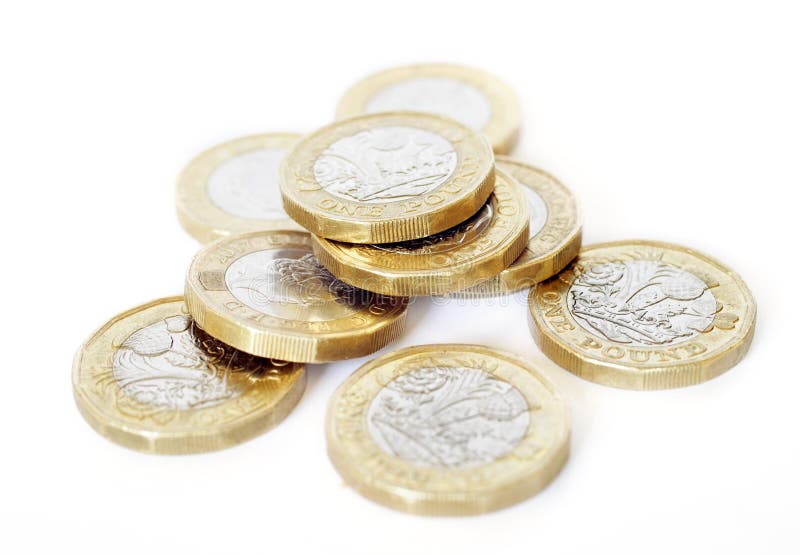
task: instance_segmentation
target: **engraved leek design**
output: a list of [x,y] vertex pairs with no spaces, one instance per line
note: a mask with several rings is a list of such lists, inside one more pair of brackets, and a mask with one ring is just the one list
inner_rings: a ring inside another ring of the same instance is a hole
[[657,261],[634,260],[623,262],[612,262],[596,265],[577,277],[570,290],[570,310],[582,327],[612,341],[642,346],[663,345],[684,341],[712,328],[718,308],[716,301],[708,286],[700,278],[669,264]]
[[372,294],[351,286],[337,279],[310,253],[298,258],[275,258],[267,267],[264,272],[254,276],[244,275],[231,283],[231,288],[245,291],[248,299],[257,307],[266,307],[271,304],[307,307],[321,306],[332,301],[350,306],[359,306],[369,303]]
[[[138,330],[129,336],[116,351],[113,363],[113,376],[123,395],[118,400],[121,411],[130,400],[152,407],[154,412],[190,410],[211,407],[239,395],[241,391],[229,383],[229,366],[221,364],[218,342],[208,343],[198,342],[191,318],[177,314]],[[141,416],[141,411],[135,406],[125,413]]]
[[368,415],[368,424],[372,437],[388,453],[420,466],[432,466],[456,469],[472,467],[488,463],[510,452],[524,436],[527,431],[530,418],[528,405],[518,390],[509,384],[480,369],[439,365],[419,368],[398,376],[383,388],[373,402]]
[[315,180],[328,192],[352,201],[367,202],[395,201],[409,198],[427,193],[445,181],[455,168],[457,156],[450,143],[437,135],[420,129],[400,127],[385,127],[362,132],[339,140],[323,151],[314,164]]
[[456,248],[472,240],[489,225],[493,217],[494,209],[490,203],[486,203],[477,213],[464,222],[434,235],[418,239],[394,243],[372,245],[372,247],[382,250],[395,253],[424,255],[447,252]]

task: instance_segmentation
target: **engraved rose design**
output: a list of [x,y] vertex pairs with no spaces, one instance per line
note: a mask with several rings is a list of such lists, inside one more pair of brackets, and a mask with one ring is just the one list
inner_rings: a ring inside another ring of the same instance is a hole
[[373,439],[384,451],[419,466],[436,466],[448,468],[466,468],[488,463],[510,452],[526,434],[530,419],[528,404],[516,388],[480,368],[476,368],[430,365],[403,373],[387,384],[372,401],[367,414],[368,428]]

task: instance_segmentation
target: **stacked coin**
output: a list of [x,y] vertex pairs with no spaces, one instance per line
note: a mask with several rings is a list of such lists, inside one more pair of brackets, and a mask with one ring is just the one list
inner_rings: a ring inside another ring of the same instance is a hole
[[[177,216],[188,232],[206,245],[193,259],[186,275],[184,296],[160,299],[112,318],[81,347],[73,367],[73,389],[80,412],[98,432],[127,447],[155,453],[189,453],[227,447],[268,429],[287,416],[304,392],[306,364],[365,356],[385,347],[402,333],[410,296],[486,297],[530,288],[528,299],[531,333],[544,354],[569,371],[596,383],[631,389],[679,388],[713,378],[736,364],[745,355],[753,336],[756,304],[742,279],[722,264],[690,249],[651,241],[628,241],[581,247],[581,215],[572,192],[546,171],[502,155],[513,147],[519,127],[519,105],[510,87],[484,71],[435,63],[397,68],[368,77],[351,88],[340,101],[336,121],[307,135],[274,133],[244,137],[212,148],[191,161],[177,181]],[[568,456],[570,428],[565,405],[538,365],[477,345],[425,345],[388,353],[363,365],[338,388],[328,408],[327,435],[329,457],[346,481],[366,497],[404,511],[427,514],[469,514],[497,509],[534,494],[556,476]]]

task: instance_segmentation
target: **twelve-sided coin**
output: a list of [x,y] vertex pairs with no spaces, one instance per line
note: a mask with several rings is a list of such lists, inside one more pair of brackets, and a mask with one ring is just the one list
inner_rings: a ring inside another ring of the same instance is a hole
[[401,331],[405,320],[407,299],[383,296],[355,288],[335,278],[312,254],[309,233],[297,231],[265,231],[231,237],[211,244],[197,254],[191,264],[186,277],[185,292],[189,312],[203,330],[237,349],[259,356],[302,362],[320,362],[353,358],[371,353],[394,340]]
[[385,113],[358,117],[331,124],[303,138],[286,158],[281,168],[280,185],[285,209],[297,222],[314,234],[331,239],[356,243],[384,243],[417,239],[437,233],[469,218],[485,203],[494,186],[494,158],[490,147],[483,137],[457,122],[429,114]]
[[78,352],[73,367],[73,391],[80,412],[96,431],[116,443],[145,452],[171,454],[202,452],[231,446],[265,431],[283,420],[302,396],[306,381],[304,365],[256,357],[236,350],[211,337],[198,328],[188,314],[182,297],[170,297],[139,306],[112,319],[91,336]]
[[535,286],[529,296],[531,330],[536,341],[545,354],[568,370],[584,378],[601,384],[630,389],[660,389],[687,386],[708,380],[731,368],[746,354],[753,336],[756,313],[755,301],[746,285],[735,272],[710,257],[681,246],[653,241],[621,241],[584,247],[574,262],[558,276]]
[[520,125],[520,108],[516,95],[510,87],[495,76],[479,69],[450,64],[418,64],[390,69],[372,75],[357,83],[342,96],[337,111],[337,117],[342,118],[367,113],[394,111],[410,111],[432,113],[453,119],[485,135],[497,153],[508,153],[516,142]]

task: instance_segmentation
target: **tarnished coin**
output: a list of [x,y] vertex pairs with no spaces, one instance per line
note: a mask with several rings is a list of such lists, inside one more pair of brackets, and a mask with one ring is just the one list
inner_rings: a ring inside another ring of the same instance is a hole
[[355,288],[336,279],[312,254],[309,233],[297,231],[266,231],[232,237],[215,242],[196,254],[186,277],[185,294],[189,311],[200,327],[211,335],[241,350],[255,355],[299,362],[322,362],[358,357],[374,352],[394,340],[402,330],[406,314],[407,299],[383,296]]
[[468,218],[482,206],[492,191],[494,161],[491,149],[483,137],[457,122],[433,115],[406,113],[384,113],[343,120],[323,128],[303,138],[286,158],[281,168],[280,185],[285,209],[297,222],[316,235],[353,243],[383,243],[416,239],[442,231]]
[[444,344],[410,347],[382,356],[363,365],[340,386],[331,399],[327,416],[327,442],[329,457],[346,482],[365,497],[393,508],[416,514],[460,515],[487,512],[516,503],[537,493],[557,475],[568,457],[570,428],[566,406],[546,379],[519,358],[480,346]]
[[123,446],[150,453],[175,454],[203,452],[227,447],[246,440],[271,428],[283,420],[298,402],[305,388],[306,378],[304,365],[256,357],[238,351],[209,336],[197,327],[187,312],[183,297],[169,297],[139,306],[112,319],[91,336],[76,355],[72,375],[74,397],[81,414],[98,433]]
[[747,352],[753,336],[756,313],[755,301],[746,285],[736,273],[715,260],[685,247],[652,241],[621,241],[590,246],[582,249],[577,259],[557,277],[535,286],[529,296],[532,334],[543,352],[566,369],[585,379],[606,385],[631,389],[660,389],[687,386],[714,378],[736,364]]
[[283,210],[278,181],[280,163],[301,135],[288,133],[270,133],[239,138],[216,146],[202,153],[189,163],[177,179],[176,194],[177,211],[180,223],[193,237],[204,243],[229,235],[269,229],[301,229]]
[[421,64],[390,69],[370,76],[359,82],[346,92],[340,101],[337,111],[337,117],[342,118],[367,113],[394,111],[410,111],[432,113],[451,118],[485,135],[497,153],[508,153],[516,142],[520,125],[520,108],[516,95],[510,87],[493,75],[478,69],[448,64]]
[[496,167],[510,174],[521,184],[528,202],[529,214],[529,241],[522,254],[507,268],[494,277],[473,287],[452,293],[456,297],[482,297],[508,293],[531,286],[558,273],[577,255],[581,242],[581,220],[577,201],[571,192],[555,178],[542,170],[511,158],[501,156],[496,159]]
[[528,208],[522,189],[507,173],[497,170],[494,192],[484,206],[468,220],[443,232],[417,240],[386,244],[359,245],[334,241],[314,236],[312,240],[315,252],[324,266],[340,279],[357,287],[389,295],[413,296],[442,294],[472,286],[499,273],[521,254],[528,239]]

